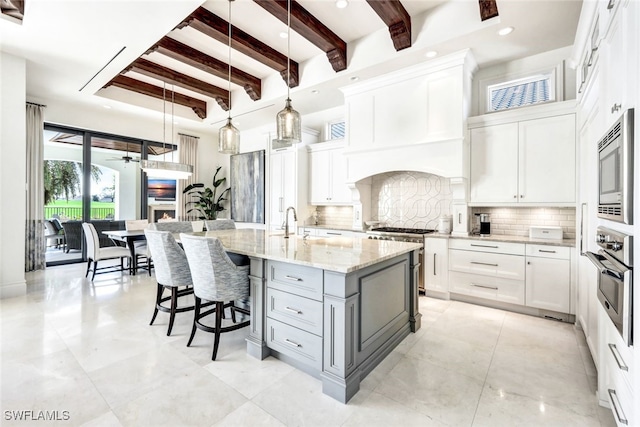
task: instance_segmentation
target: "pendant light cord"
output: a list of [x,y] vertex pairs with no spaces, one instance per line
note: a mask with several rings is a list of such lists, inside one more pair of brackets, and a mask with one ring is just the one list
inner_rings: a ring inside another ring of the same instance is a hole
[[166,142],[166,82],[163,81],[163,161],[167,160],[166,159],[166,150],[165,146]]
[[231,119],[231,43],[232,39],[231,12],[231,2],[234,0],[229,0],[229,11],[228,34],[228,54],[229,58],[228,63],[228,92],[229,102],[228,116],[229,122]]
[[290,20],[290,14],[291,0],[287,0],[288,11],[287,22],[287,28],[288,32],[287,33],[287,99],[291,98],[290,97],[290,27],[291,29]]
[[[171,110],[171,136],[172,140],[173,140],[174,130],[174,99],[175,93],[174,86],[172,83],[172,89]],[[174,159],[173,155],[174,153],[173,146],[173,142],[172,143],[172,151],[171,160],[173,163]]]

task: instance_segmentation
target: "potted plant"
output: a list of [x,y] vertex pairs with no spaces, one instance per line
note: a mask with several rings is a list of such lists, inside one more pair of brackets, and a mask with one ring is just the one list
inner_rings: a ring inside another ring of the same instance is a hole
[[225,197],[231,188],[227,188],[219,195],[217,196],[218,188],[226,182],[226,177],[218,179],[217,176],[222,166],[218,166],[213,178],[213,189],[207,187],[202,183],[196,183],[188,185],[182,192],[189,197],[185,203],[186,213],[197,212],[199,220],[213,220],[217,219],[218,213],[224,210],[223,202],[228,199]]

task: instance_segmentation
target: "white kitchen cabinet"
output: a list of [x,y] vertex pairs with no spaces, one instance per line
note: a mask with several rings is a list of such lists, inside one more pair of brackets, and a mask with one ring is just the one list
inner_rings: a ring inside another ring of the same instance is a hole
[[348,165],[346,157],[344,155],[344,141],[338,142],[328,142],[309,146],[309,202],[313,205],[343,205],[352,203],[351,191],[346,184],[347,180]]
[[515,123],[504,123],[472,128],[470,132],[471,138],[470,202],[475,205],[482,204],[498,205],[503,204],[574,204],[576,199],[575,172],[575,114],[560,115],[519,121]]
[[426,291],[448,292],[448,239],[444,238],[428,237],[425,238],[424,259],[423,259],[425,271],[424,283]]
[[569,247],[558,247],[543,245],[533,245],[527,244],[526,271],[526,289],[525,306],[565,313],[571,313],[571,252]]

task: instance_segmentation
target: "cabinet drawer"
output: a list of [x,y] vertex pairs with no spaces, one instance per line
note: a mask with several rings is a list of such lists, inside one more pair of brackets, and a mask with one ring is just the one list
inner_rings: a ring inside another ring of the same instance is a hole
[[598,315],[602,317],[601,321],[602,327],[600,332],[603,357],[608,368],[618,376],[631,388],[633,384],[633,377],[635,370],[632,349],[624,343],[622,338],[602,307],[598,307],[599,311]]
[[322,370],[322,338],[315,335],[285,324],[270,318],[266,319],[267,332],[266,336],[267,346],[275,350],[296,360],[308,365],[317,370]]
[[318,335],[322,335],[323,320],[323,306],[321,302],[280,291],[272,288],[267,288],[267,316],[311,333]]
[[524,280],[525,276],[525,266],[524,257],[520,256],[493,253],[489,253],[461,250],[451,250],[449,254],[449,269],[455,271],[480,275],[504,278],[515,280]]
[[521,243],[514,243],[478,240],[450,239],[449,245],[450,249],[458,249],[483,252],[497,253],[501,253],[515,255],[525,255],[525,245]]
[[617,425],[621,427],[634,424],[636,414],[634,414],[634,395],[633,391],[629,385],[621,376],[618,366],[613,357],[605,356],[604,375],[604,391],[605,397],[609,402],[614,419]]
[[571,249],[568,247],[553,246],[536,244],[526,244],[526,255],[529,256],[561,259],[570,260]]
[[451,271],[449,275],[449,292],[457,293],[520,305],[524,304],[525,292],[525,288],[524,281],[516,280],[512,280]]
[[322,301],[323,291],[323,272],[321,269],[273,261],[268,261],[268,277],[267,286],[272,288],[313,299],[317,301]]

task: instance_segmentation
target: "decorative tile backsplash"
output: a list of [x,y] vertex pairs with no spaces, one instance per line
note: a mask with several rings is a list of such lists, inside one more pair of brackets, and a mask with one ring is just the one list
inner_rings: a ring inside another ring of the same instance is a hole
[[[563,239],[576,239],[576,212],[575,208],[507,208],[485,207],[474,207],[471,214],[482,213],[490,214],[491,234],[504,235],[529,236],[529,226],[559,226],[563,228]],[[472,214],[471,219],[473,225],[476,218]]]
[[384,225],[394,227],[419,228],[437,228],[439,216],[452,214],[452,195],[449,179],[439,176],[418,172],[393,172],[376,175],[372,178],[371,201],[371,213],[372,219],[381,221]]

